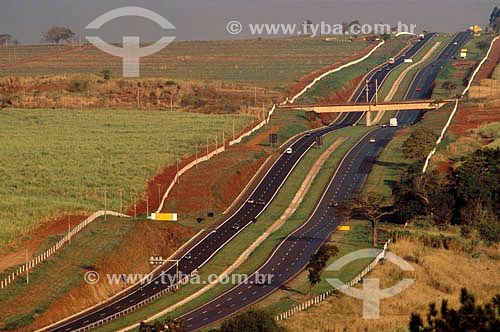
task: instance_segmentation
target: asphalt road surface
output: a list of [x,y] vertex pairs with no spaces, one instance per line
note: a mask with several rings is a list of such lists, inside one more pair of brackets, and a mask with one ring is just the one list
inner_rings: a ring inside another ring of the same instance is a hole
[[[229,292],[183,317],[189,330],[197,329],[224,318],[233,313],[242,309],[273,291],[302,269],[310,257],[329,234],[335,229],[337,222],[330,216],[332,208],[329,204],[333,201],[341,201],[359,191],[369,171],[370,164],[383,147],[383,139],[387,136],[387,142],[395,131],[391,128],[380,132],[371,132],[370,137],[377,137],[377,144],[358,144],[352,149],[327,188],[324,196],[317,206],[316,211],[305,226],[295,232],[283,242],[278,250],[261,269],[259,273],[274,274],[275,278],[270,285],[243,285],[233,288]],[[252,203],[246,202],[230,217],[189,251],[190,259],[182,258],[179,264],[179,271],[186,276],[201,267],[240,232],[246,227],[251,227],[272,200],[297,164],[309,149],[314,145],[315,137],[325,135],[332,131],[356,124],[362,116],[361,112],[346,113],[335,125],[317,130],[308,135],[303,135],[293,142],[291,154],[283,153],[269,170],[251,195]],[[135,287],[118,298],[48,329],[45,331],[73,331],[83,328],[126,309],[171,286],[171,280],[175,280],[176,266],[169,263],[162,271],[171,277],[165,278],[156,277],[150,284]],[[376,80],[380,85],[392,70],[404,61],[405,56],[411,57],[433,36],[429,33],[402,56],[397,58],[394,64],[386,64],[370,76],[368,86],[369,100],[374,98]],[[366,101],[366,91],[363,87],[356,95],[355,101]],[[359,158],[363,159],[360,164]]]
[[[313,212],[304,225],[284,239],[270,257],[257,271],[261,275],[267,276],[266,281],[272,276],[270,283],[264,282],[254,275],[250,276],[247,282],[236,286],[210,302],[182,316],[188,331],[196,330],[218,321],[260,300],[274,291],[301,271],[307,264],[310,258],[337,227],[340,223],[334,216],[335,204],[351,198],[359,193],[377,157],[396,132],[398,128],[386,126],[377,128],[371,131],[363,138],[348,152],[331,178]],[[468,38],[469,34],[465,32],[457,35],[432,64],[428,65],[420,71],[411,85],[406,99],[422,99],[430,97],[433,82],[440,68],[452,56],[459,51]],[[399,125],[408,125],[416,121],[420,114],[420,110],[400,112],[397,116]],[[384,66],[372,78],[384,79]],[[356,114],[347,114],[348,123],[356,122]],[[363,98],[363,92],[357,97]],[[413,55],[408,51],[407,56]]]

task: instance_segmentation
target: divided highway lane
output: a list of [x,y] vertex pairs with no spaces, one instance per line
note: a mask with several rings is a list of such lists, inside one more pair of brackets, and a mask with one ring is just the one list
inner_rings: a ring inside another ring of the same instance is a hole
[[[317,130],[308,135],[301,136],[291,144],[292,154],[282,154],[269,170],[251,195],[255,203],[245,203],[229,218],[213,232],[208,234],[204,239],[189,251],[192,259],[182,259],[179,263],[179,271],[186,275],[201,267],[240,232],[258,218],[272,200],[286,180],[289,175],[308,150],[314,145],[315,137],[325,135],[332,131],[356,124],[362,116],[362,112],[353,112],[347,114],[333,126]],[[137,286],[122,296],[114,300],[97,307],[91,310],[45,330],[63,332],[73,331],[86,326],[113,315],[134,305],[171,286],[170,280],[175,278],[162,278],[158,274],[149,285]],[[397,58],[394,64],[384,65],[381,69],[369,77],[369,94],[369,100],[373,99],[375,92],[375,80],[382,82],[392,70],[404,61],[404,56]],[[409,57],[414,55],[433,35],[428,33],[423,40],[418,42],[405,54]],[[176,268],[174,264],[169,264],[163,270],[167,275],[175,276]],[[363,86],[355,101],[365,100],[366,93]]]
[[[254,276],[249,276],[249,282],[238,285],[210,302],[182,316],[189,331],[196,330],[218,321],[258,301],[272,292],[299,273],[308,262],[309,258],[335,229],[339,225],[339,221],[333,217],[336,203],[352,198],[360,192],[377,157],[393,136],[398,128],[388,127],[379,127],[369,132],[347,153],[335,172],[311,215],[304,225],[288,236],[275,250],[270,257],[257,271],[261,275],[273,275],[272,283],[268,284],[252,284]],[[419,111],[405,111],[397,114],[399,125],[407,125],[413,122],[418,116]],[[443,55],[464,43],[467,39],[467,35],[459,34],[446,48]],[[419,94],[415,92],[421,81],[416,79],[411,85],[407,99],[412,98],[422,98]],[[443,64],[442,58],[438,57],[435,63]],[[426,85],[421,87],[421,91],[431,86]],[[432,81],[424,80],[429,85]]]

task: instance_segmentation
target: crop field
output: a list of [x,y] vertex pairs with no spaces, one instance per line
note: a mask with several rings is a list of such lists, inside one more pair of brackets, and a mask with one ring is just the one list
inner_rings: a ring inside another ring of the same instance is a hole
[[121,194],[123,198],[123,206],[132,203],[136,195],[138,201],[146,188],[147,182],[167,165],[175,164],[176,159],[195,153],[195,143],[205,150],[207,138],[212,149],[217,135],[220,145],[223,129],[226,138],[232,136],[233,121],[237,133],[250,123],[250,117],[239,115],[207,115],[191,113],[129,111],[31,110],[2,110],[0,114],[0,138],[2,145],[0,152],[0,223],[0,249],[24,239],[27,233],[49,217],[56,217],[66,213],[94,211],[104,208],[104,191],[106,191],[108,209],[119,211]]
[[328,76],[320,81],[312,88],[307,91],[304,95],[299,98],[298,102],[308,103],[313,102],[318,102],[325,98],[330,96],[332,92],[341,89],[345,83],[352,81],[366,74],[375,67],[381,64],[397,53],[405,44],[404,39],[394,39],[388,41],[383,45],[368,58],[360,63],[351,66],[333,75]]
[[[360,40],[351,42],[327,42],[322,38],[281,38],[277,39],[218,41],[201,41],[175,42],[156,54],[141,59],[141,78],[166,77],[177,80],[226,81],[251,83],[261,87],[282,89],[297,81],[301,77],[324,67],[343,61],[364,50],[371,43]],[[21,76],[63,74],[96,74],[105,69],[110,70],[113,77],[121,76],[122,60],[107,54],[94,47],[74,48],[70,46],[20,46],[16,48],[0,48],[0,76],[15,75]]]

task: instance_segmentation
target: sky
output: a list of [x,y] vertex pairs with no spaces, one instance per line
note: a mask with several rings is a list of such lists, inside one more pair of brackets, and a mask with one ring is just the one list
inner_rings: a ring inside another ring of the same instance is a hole
[[[464,31],[470,25],[477,24],[484,27],[494,6],[500,6],[500,0],[397,0],[231,0],[57,0],[1,0],[0,15],[0,34],[7,33],[11,34],[23,44],[39,43],[42,32],[55,25],[67,27],[78,34],[87,35],[97,35],[107,42],[121,42],[123,36],[139,36],[142,41],[155,41],[165,35],[175,36],[177,40],[200,40],[250,38],[256,38],[249,32],[248,23],[282,23],[299,24],[308,18],[314,23],[324,22],[332,25],[358,20],[362,23],[372,24],[381,22],[393,25],[398,22],[417,25],[417,30],[448,32]],[[175,26],[176,30],[163,30],[155,23],[145,18],[133,17],[117,18],[103,25],[97,32],[85,30],[86,26],[95,19],[106,12],[124,6],[137,6],[149,9],[161,15]],[[243,24],[243,32],[235,36],[227,32],[227,23],[236,20]]]

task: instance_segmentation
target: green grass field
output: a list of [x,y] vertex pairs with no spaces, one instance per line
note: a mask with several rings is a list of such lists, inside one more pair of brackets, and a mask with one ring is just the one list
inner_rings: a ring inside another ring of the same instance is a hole
[[[279,39],[175,42],[156,54],[141,59],[141,78],[162,77],[177,80],[250,82],[261,87],[282,89],[295,82],[301,77],[321,68],[342,61],[367,47],[369,43],[361,40],[349,43],[341,42],[325,42],[323,38],[277,38]],[[82,49],[74,49],[70,46],[51,47],[47,46],[23,46],[15,49],[18,64],[14,63],[14,50],[10,48],[0,48],[0,76],[13,75],[27,76],[36,75],[89,73],[96,74],[108,68],[114,77],[122,76],[122,62],[120,58],[113,57],[93,47]]]
[[366,74],[375,67],[386,61],[403,47],[405,42],[403,39],[393,39],[388,41],[376,51],[368,58],[361,62],[344,69],[332,75],[326,77],[317,83],[314,87],[310,89],[298,99],[297,103],[305,103],[318,102],[323,98],[329,96],[332,92],[341,88],[347,83],[362,75]]
[[23,240],[27,231],[39,225],[42,218],[80,211],[96,211],[104,208],[103,196],[106,189],[108,209],[119,210],[120,189],[124,191],[124,204],[133,201],[132,193],[136,192],[139,196],[145,189],[146,183],[157,173],[183,156],[194,154],[194,144],[206,144],[206,139],[210,137],[210,144],[214,145],[216,135],[221,139],[223,128],[227,139],[232,133],[233,120],[237,131],[242,130],[250,121],[250,117],[226,115],[207,115],[184,113],[125,111],[3,110],[0,114],[0,138],[3,144],[0,154],[0,223],[2,227],[0,234],[0,248],[17,241]]
[[500,122],[493,122],[475,130],[475,132],[476,132],[482,136],[492,140],[492,142],[485,146],[488,148],[496,148],[500,147]]
[[[457,60],[448,62],[440,71],[436,79],[436,87],[433,92],[432,98],[438,99],[449,98],[462,93],[466,86],[467,80],[470,76],[477,63],[486,55],[488,48],[484,49],[480,49],[478,46],[478,42],[485,41],[490,43],[493,38],[492,34],[484,34],[479,37],[473,37],[465,44],[464,48],[468,49],[466,61],[470,63],[465,66],[456,66],[454,65]],[[447,81],[448,81],[454,84],[455,88],[451,90],[443,89],[442,84]]]

